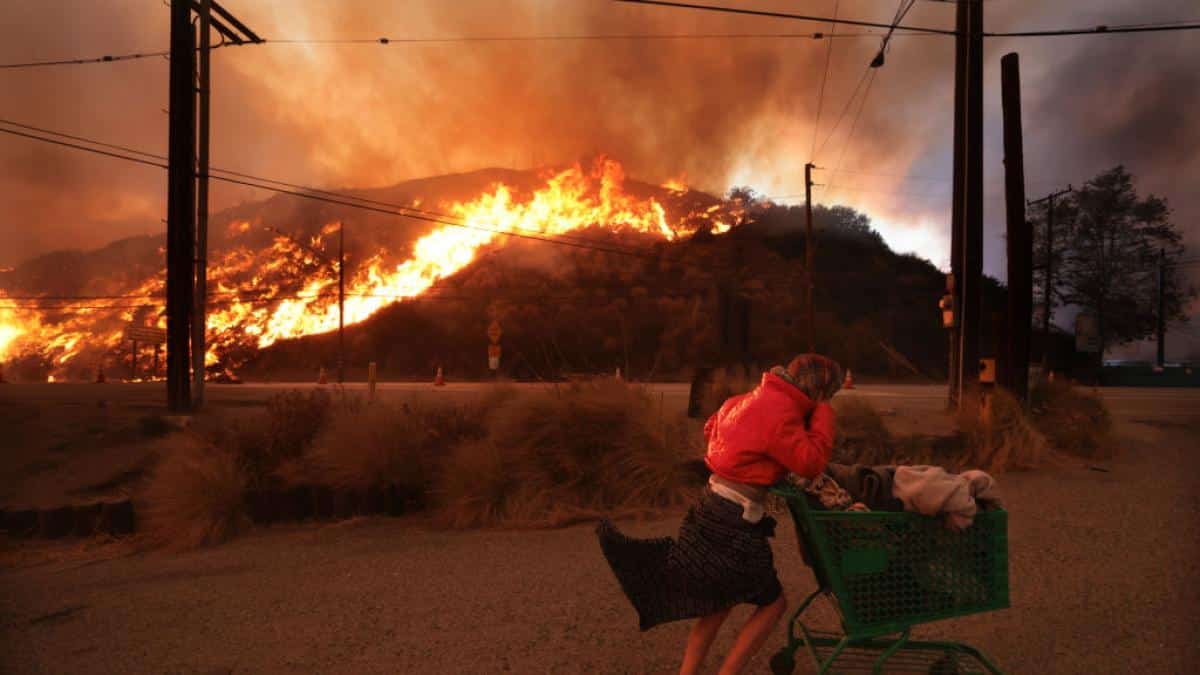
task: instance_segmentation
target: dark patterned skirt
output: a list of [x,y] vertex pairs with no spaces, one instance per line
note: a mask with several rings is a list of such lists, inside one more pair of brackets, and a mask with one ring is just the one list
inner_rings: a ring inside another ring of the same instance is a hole
[[742,603],[768,606],[780,597],[782,589],[775,570],[769,538],[774,536],[775,522],[769,515],[754,525],[742,519],[742,507],[706,489],[697,505],[691,508],[681,524],[677,538],[636,539],[625,536],[608,520],[601,521],[596,528],[600,546],[622,589],[638,613],[640,630],[644,631],[663,623],[707,616]]

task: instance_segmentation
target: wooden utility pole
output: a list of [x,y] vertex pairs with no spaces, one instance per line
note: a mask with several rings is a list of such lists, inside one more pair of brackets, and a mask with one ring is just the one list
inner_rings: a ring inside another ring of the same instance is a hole
[[811,173],[814,165],[810,162],[805,164],[806,228],[806,299],[808,339],[808,352],[815,353],[815,343],[814,268],[814,250],[812,204],[812,197],[811,190],[813,185]]
[[964,402],[970,406],[969,410],[976,411],[979,385],[980,339],[982,308],[983,210],[983,0],[969,0],[970,17],[968,40],[969,55],[967,80],[968,84],[966,107],[966,188],[963,248],[964,263],[963,324],[961,339]]
[[195,32],[191,24],[191,3],[187,0],[172,0],[170,14],[169,117],[168,217],[166,263],[167,373],[167,400],[169,410],[179,412],[189,410],[191,406],[189,369],[190,325],[193,303],[193,262],[196,209],[195,192],[196,108],[195,65],[196,59]]
[[948,408],[957,409],[961,385],[961,372],[960,333],[962,321],[962,270],[963,204],[965,192],[962,188],[965,178],[965,164],[963,160],[965,145],[965,102],[966,78],[968,9],[965,0],[958,0],[956,7],[955,72],[953,142],[953,186],[951,224],[951,273],[950,277],[952,288],[948,289],[954,300],[954,323],[950,330],[950,345],[948,387]]
[[195,278],[192,332],[192,406],[197,409],[203,406],[204,396],[206,345],[206,274],[208,211],[210,78],[210,25],[211,13],[210,0],[199,0],[199,22],[198,121],[197,211],[195,249]]
[[1019,56],[1015,53],[1010,53],[1001,58],[1001,92],[1003,116],[1008,278],[1006,340],[1000,351],[1001,383],[1022,401],[1027,398],[1032,304],[1032,232],[1025,215],[1025,197],[1019,67]]
[[954,197],[952,223],[952,268],[961,315],[958,325],[954,380],[951,384],[950,403],[960,408],[974,400],[978,383],[982,266],[982,173],[983,165],[982,102],[983,9],[981,0],[957,0],[954,171]]
[[[209,153],[210,66],[211,34],[213,28],[232,44],[259,43],[264,41],[214,0],[170,0],[169,153],[166,275],[167,355],[167,401],[170,410],[180,412],[200,407],[203,402],[205,369],[206,287]],[[198,15],[199,51],[196,31],[190,22],[193,10]],[[197,121],[197,94],[200,98]]]

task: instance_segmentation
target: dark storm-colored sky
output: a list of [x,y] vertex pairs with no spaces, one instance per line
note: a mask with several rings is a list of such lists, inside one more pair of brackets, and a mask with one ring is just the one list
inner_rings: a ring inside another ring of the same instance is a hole
[[[269,45],[228,48],[213,53],[213,165],[286,180],[324,186],[379,186],[421,176],[479,168],[564,162],[601,152],[622,160],[631,176],[658,182],[685,174],[690,185],[717,192],[745,183],[770,196],[803,194],[802,167],[812,151],[817,101],[828,41],[763,38],[735,39],[361,45]],[[999,60],[1009,50],[1021,53],[1027,186],[1030,199],[1123,162],[1139,180],[1139,189],[1167,197],[1194,250],[1200,247],[1200,68],[1200,32],[1046,38],[994,38],[985,47],[987,272],[1003,278],[1003,210]],[[846,169],[843,173],[818,172],[816,200],[849,204],[868,212],[894,249],[918,252],[943,267],[947,264],[953,44],[950,37],[898,36],[875,80],[852,139],[846,140],[853,113],[824,142],[879,43],[875,36],[835,39],[817,140],[816,164]],[[733,16],[592,0],[339,1],[225,0],[226,6],[267,39],[748,32],[765,33],[827,31],[828,24]],[[161,231],[165,208],[165,173],[7,136],[0,143],[0,267],[61,247],[94,247],[121,236]],[[158,152],[166,149],[167,61],[159,59],[0,72],[0,117]],[[0,63],[79,57],[167,48],[169,11],[160,0],[14,0],[0,5]],[[1125,24],[1200,18],[1200,9],[1189,0],[1057,2],[990,0],[984,3],[988,31]],[[840,0],[842,16],[887,22],[897,7],[888,0]],[[904,22],[952,28],[953,4],[921,0]],[[835,1],[763,2],[753,7],[832,15]],[[267,195],[218,185],[213,194],[214,209]]]

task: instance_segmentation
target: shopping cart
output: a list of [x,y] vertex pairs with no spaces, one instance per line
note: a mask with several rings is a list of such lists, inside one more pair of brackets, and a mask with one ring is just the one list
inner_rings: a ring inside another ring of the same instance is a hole
[[[771,491],[785,499],[796,525],[802,555],[817,577],[818,589],[809,595],[789,619],[787,645],[773,656],[770,663],[773,674],[793,673],[798,649],[805,647],[819,674],[839,672],[915,672],[939,674],[1001,673],[980,651],[959,642],[909,640],[912,625],[1009,607],[1006,510],[979,511],[970,527],[960,533],[948,530],[940,519],[909,512],[850,512],[821,510],[815,498],[791,483],[781,483]],[[826,596],[841,618],[841,633],[813,631],[800,618],[820,594]]]

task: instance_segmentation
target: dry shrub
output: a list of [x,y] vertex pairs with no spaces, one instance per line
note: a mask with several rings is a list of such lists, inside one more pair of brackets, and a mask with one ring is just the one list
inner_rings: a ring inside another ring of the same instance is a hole
[[236,415],[227,413],[210,413],[197,417],[192,424],[192,430],[202,441],[221,449],[236,457],[246,473],[250,487],[259,488],[273,483],[281,466],[296,462],[328,422],[334,411],[361,408],[360,399],[342,394],[335,398],[329,391],[321,389],[307,391],[293,390],[277,394],[268,399],[265,414]]
[[831,461],[844,464],[883,464],[895,462],[896,450],[892,437],[885,425],[882,417],[875,408],[867,399],[857,396],[843,396],[835,397],[832,403],[836,413],[836,436]]
[[488,437],[456,447],[440,483],[441,523],[455,528],[497,525],[524,526],[553,526],[618,510],[652,509],[682,504],[689,490],[682,466],[691,456],[683,422],[664,420],[654,400],[644,389],[615,380],[599,380],[551,390],[530,393],[506,400],[490,417]]
[[1049,453],[1049,445],[1043,435],[1035,426],[1019,400],[1009,392],[1001,388],[996,388],[991,395],[990,410],[983,415],[960,415],[960,426],[966,437],[966,449],[961,461],[963,465],[996,473],[1008,470],[1021,470],[1035,468]]
[[1056,449],[1084,457],[1106,459],[1114,454],[1114,443],[1112,437],[1112,420],[1108,410],[1100,399],[1086,393],[1066,382],[1041,382],[1033,388],[1030,398],[1030,405],[1034,423]]
[[277,474],[289,484],[316,483],[342,488],[363,490],[378,486],[395,485],[419,507],[424,506],[442,465],[455,447],[464,442],[481,440],[487,433],[488,414],[516,392],[509,386],[489,390],[484,396],[464,402],[452,402],[417,399],[398,404],[379,403],[368,406],[343,406],[335,409],[327,425],[312,442],[302,457],[282,464]]
[[734,369],[720,369],[714,370],[701,398],[701,417],[706,419],[718,411],[724,402],[731,397],[746,393],[754,389],[759,384],[759,380],[749,375],[741,368]]
[[247,482],[247,476],[238,458],[233,453],[221,448],[192,443],[185,443],[177,446],[161,460],[153,471],[139,500],[137,512],[150,541],[157,545],[179,550],[220,543],[229,539],[249,525],[244,505],[243,496]]

